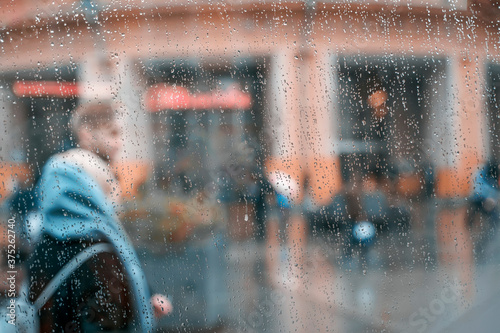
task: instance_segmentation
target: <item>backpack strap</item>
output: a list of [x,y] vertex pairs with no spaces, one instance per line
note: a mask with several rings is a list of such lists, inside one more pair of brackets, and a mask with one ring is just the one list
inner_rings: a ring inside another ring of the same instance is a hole
[[87,248],[83,250],[74,257],[67,263],[63,267],[50,281],[39,296],[34,303],[35,308],[37,311],[42,308],[47,301],[64,281],[77,269],[86,261],[95,255],[100,253],[107,252],[113,252],[114,248],[111,244],[105,243],[98,243]]

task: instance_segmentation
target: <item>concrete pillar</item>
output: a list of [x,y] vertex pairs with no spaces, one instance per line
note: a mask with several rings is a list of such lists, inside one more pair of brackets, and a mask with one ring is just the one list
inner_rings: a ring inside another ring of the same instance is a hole
[[119,118],[123,127],[123,132],[122,136],[123,140],[122,150],[119,156],[116,166],[120,179],[124,196],[132,198],[137,192],[138,187],[146,181],[153,168],[153,142],[151,125],[147,111],[142,106],[142,96],[146,87],[140,84],[143,80],[139,73],[134,70],[134,63],[128,58],[119,59],[117,56],[111,60],[113,69],[113,86],[112,90],[115,91],[117,104],[119,105]]
[[24,187],[27,183],[29,176],[29,172],[25,158],[26,158],[22,141],[25,123],[25,115],[19,104],[14,104],[15,99],[9,86],[4,85],[0,90],[0,147],[3,147],[0,151],[0,202],[14,191],[19,186]]
[[[269,106],[268,115],[269,119],[267,128],[268,136],[271,141],[271,155],[266,162],[266,173],[272,183],[279,191],[287,196],[293,207],[288,222],[288,226],[285,231],[287,236],[287,247],[289,251],[287,266],[288,277],[285,283],[290,284],[293,288],[299,287],[303,273],[304,253],[306,245],[307,231],[306,221],[301,213],[300,206],[303,194],[301,189],[303,184],[306,151],[303,147],[304,124],[301,123],[301,108],[306,92],[302,78],[305,64],[292,49],[276,53],[272,58],[268,89],[268,98]],[[275,225],[270,223],[266,234],[271,237],[275,237],[276,233]],[[269,252],[268,259],[272,256]]]
[[458,54],[449,60],[448,66],[449,80],[449,101],[452,111],[449,119],[453,124],[453,133],[446,132],[444,137],[452,136],[453,140],[448,143],[448,149],[451,155],[446,161],[448,165],[441,167],[438,171],[437,188],[436,192],[442,203],[436,222],[440,266],[453,280],[463,297],[461,306],[466,307],[472,303],[474,294],[474,269],[473,244],[469,233],[467,201],[462,200],[472,193],[472,177],[478,166],[485,159],[487,150],[485,146],[483,129],[485,125],[485,114],[483,96],[485,80],[482,62],[475,56],[465,57]]
[[341,174],[340,159],[338,155],[339,125],[338,104],[337,100],[338,88],[337,65],[336,67],[337,58],[333,56],[326,50],[320,50],[317,54],[308,58],[308,79],[305,87],[307,99],[306,108],[307,113],[304,117],[307,133],[305,140],[307,151],[307,168],[310,179],[311,194],[314,204],[323,205],[330,204],[334,196],[341,188]]
[[[271,147],[270,155],[266,162],[266,171],[268,176],[278,178],[277,182],[290,190],[291,199],[298,202],[302,195],[300,188],[302,184],[303,174],[302,166],[305,156],[303,148],[303,140],[300,120],[301,116],[300,104],[305,91],[301,86],[300,80],[302,74],[300,70],[303,63],[295,54],[294,50],[285,50],[272,56],[267,98],[268,102],[268,125],[266,129]],[[282,175],[275,172],[281,172],[287,175],[286,179],[282,179]]]
[[113,96],[113,79],[108,60],[102,56],[102,54],[96,50],[90,50],[87,57],[79,64],[78,71],[78,80],[80,88],[79,99],[80,97],[80,103],[93,102],[101,100],[110,100]]

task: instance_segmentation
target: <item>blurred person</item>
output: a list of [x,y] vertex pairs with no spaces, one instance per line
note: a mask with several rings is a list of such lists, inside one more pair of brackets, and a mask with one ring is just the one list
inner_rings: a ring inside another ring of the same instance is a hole
[[[234,142],[225,142],[228,146],[219,154],[220,163],[218,180],[219,184],[219,200],[227,206],[228,213],[229,233],[234,240],[241,241],[247,240],[256,235],[256,203],[259,201],[261,188],[259,184],[258,167],[255,163],[256,153],[256,149],[246,142],[238,140]],[[225,127],[222,131],[230,137],[233,133],[231,127]]]
[[347,221],[347,205],[346,192],[343,187],[339,192],[336,193],[329,204],[322,206],[312,205],[308,205],[309,208],[306,213],[307,218],[311,229],[310,231],[312,237],[319,237],[330,243],[334,242],[337,237],[345,235],[349,224]]
[[77,147],[51,157],[44,166],[35,190],[36,205],[43,219],[43,231],[29,263],[30,285],[30,300],[34,302],[54,276],[72,259],[85,248],[97,243],[110,243],[116,251],[97,254],[85,262],[67,279],[61,282],[54,296],[50,297],[40,311],[40,332],[69,332],[119,330],[131,331],[139,327],[142,332],[151,331],[155,325],[154,316],[158,318],[170,312],[172,307],[167,298],[158,294],[151,296],[137,256],[129,239],[117,217],[121,197],[119,185],[108,164],[115,159],[121,145],[121,129],[116,119],[114,104],[102,102],[79,105],[71,117],[71,127],[77,143]]
[[[307,242],[308,227],[306,217],[302,214],[305,210],[305,203],[302,201],[306,198],[305,194],[301,199],[300,192],[306,192],[309,187],[307,177],[303,183],[283,171],[276,170],[266,173],[267,180],[273,189],[274,195],[271,195],[269,199],[270,217],[267,222],[268,226],[266,229],[269,245],[273,247],[275,251],[280,248],[283,239],[287,253],[287,264],[288,268],[284,276],[283,285],[291,290],[300,291],[305,291],[303,284],[305,271],[304,266]],[[268,260],[271,273],[279,271],[279,261],[274,263],[274,269],[272,263]],[[272,283],[277,284],[276,275],[275,279],[271,278]],[[273,254],[269,251],[268,258]]]
[[369,173],[365,179],[370,185],[365,185],[365,192],[363,195],[364,206],[369,217],[377,226],[382,231],[387,231],[398,234],[400,232],[405,231],[409,228],[411,219],[410,208],[404,195],[398,192],[398,184],[401,174],[401,170],[395,163],[386,161],[386,157],[378,158],[369,165]]
[[489,160],[479,167],[473,176],[473,189],[470,198],[470,207],[468,219],[471,228],[471,232],[477,240],[475,247],[476,254],[481,258],[487,244],[488,240],[493,239],[500,216],[500,212],[499,201],[500,197],[499,174],[499,166],[497,162],[493,160]]
[[387,217],[389,208],[389,202],[387,194],[388,190],[388,184],[386,175],[387,171],[387,164],[384,156],[376,155],[374,160],[368,163],[368,172],[362,179],[362,190],[361,199],[367,218],[379,227],[379,229],[386,229],[391,222],[392,221],[387,221]]
[[500,190],[499,185],[499,169],[498,165],[495,161],[491,160],[482,165],[476,172],[473,177],[473,189],[471,197],[471,202],[475,210],[489,215],[494,213],[498,208],[498,202]]

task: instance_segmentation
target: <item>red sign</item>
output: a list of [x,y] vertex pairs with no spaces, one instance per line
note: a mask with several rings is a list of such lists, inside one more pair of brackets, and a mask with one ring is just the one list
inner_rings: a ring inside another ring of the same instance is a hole
[[71,98],[77,97],[79,93],[79,89],[77,84],[72,82],[43,81],[42,81],[16,81],[13,85],[13,91],[16,96],[21,97],[48,97]]
[[226,90],[195,94],[191,94],[186,88],[180,87],[168,86],[163,84],[159,84],[149,88],[146,92],[144,98],[147,109],[152,112],[156,112],[168,109],[172,110],[187,109],[247,109],[251,107],[252,103],[251,95],[234,87]]

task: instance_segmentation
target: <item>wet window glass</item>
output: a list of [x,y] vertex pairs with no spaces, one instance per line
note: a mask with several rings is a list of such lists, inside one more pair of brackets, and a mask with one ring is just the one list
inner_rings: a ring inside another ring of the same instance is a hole
[[83,0],[27,1],[0,1],[0,332],[449,332],[496,332],[497,284],[500,206],[500,3],[496,0],[420,1],[386,1],[188,2]]

